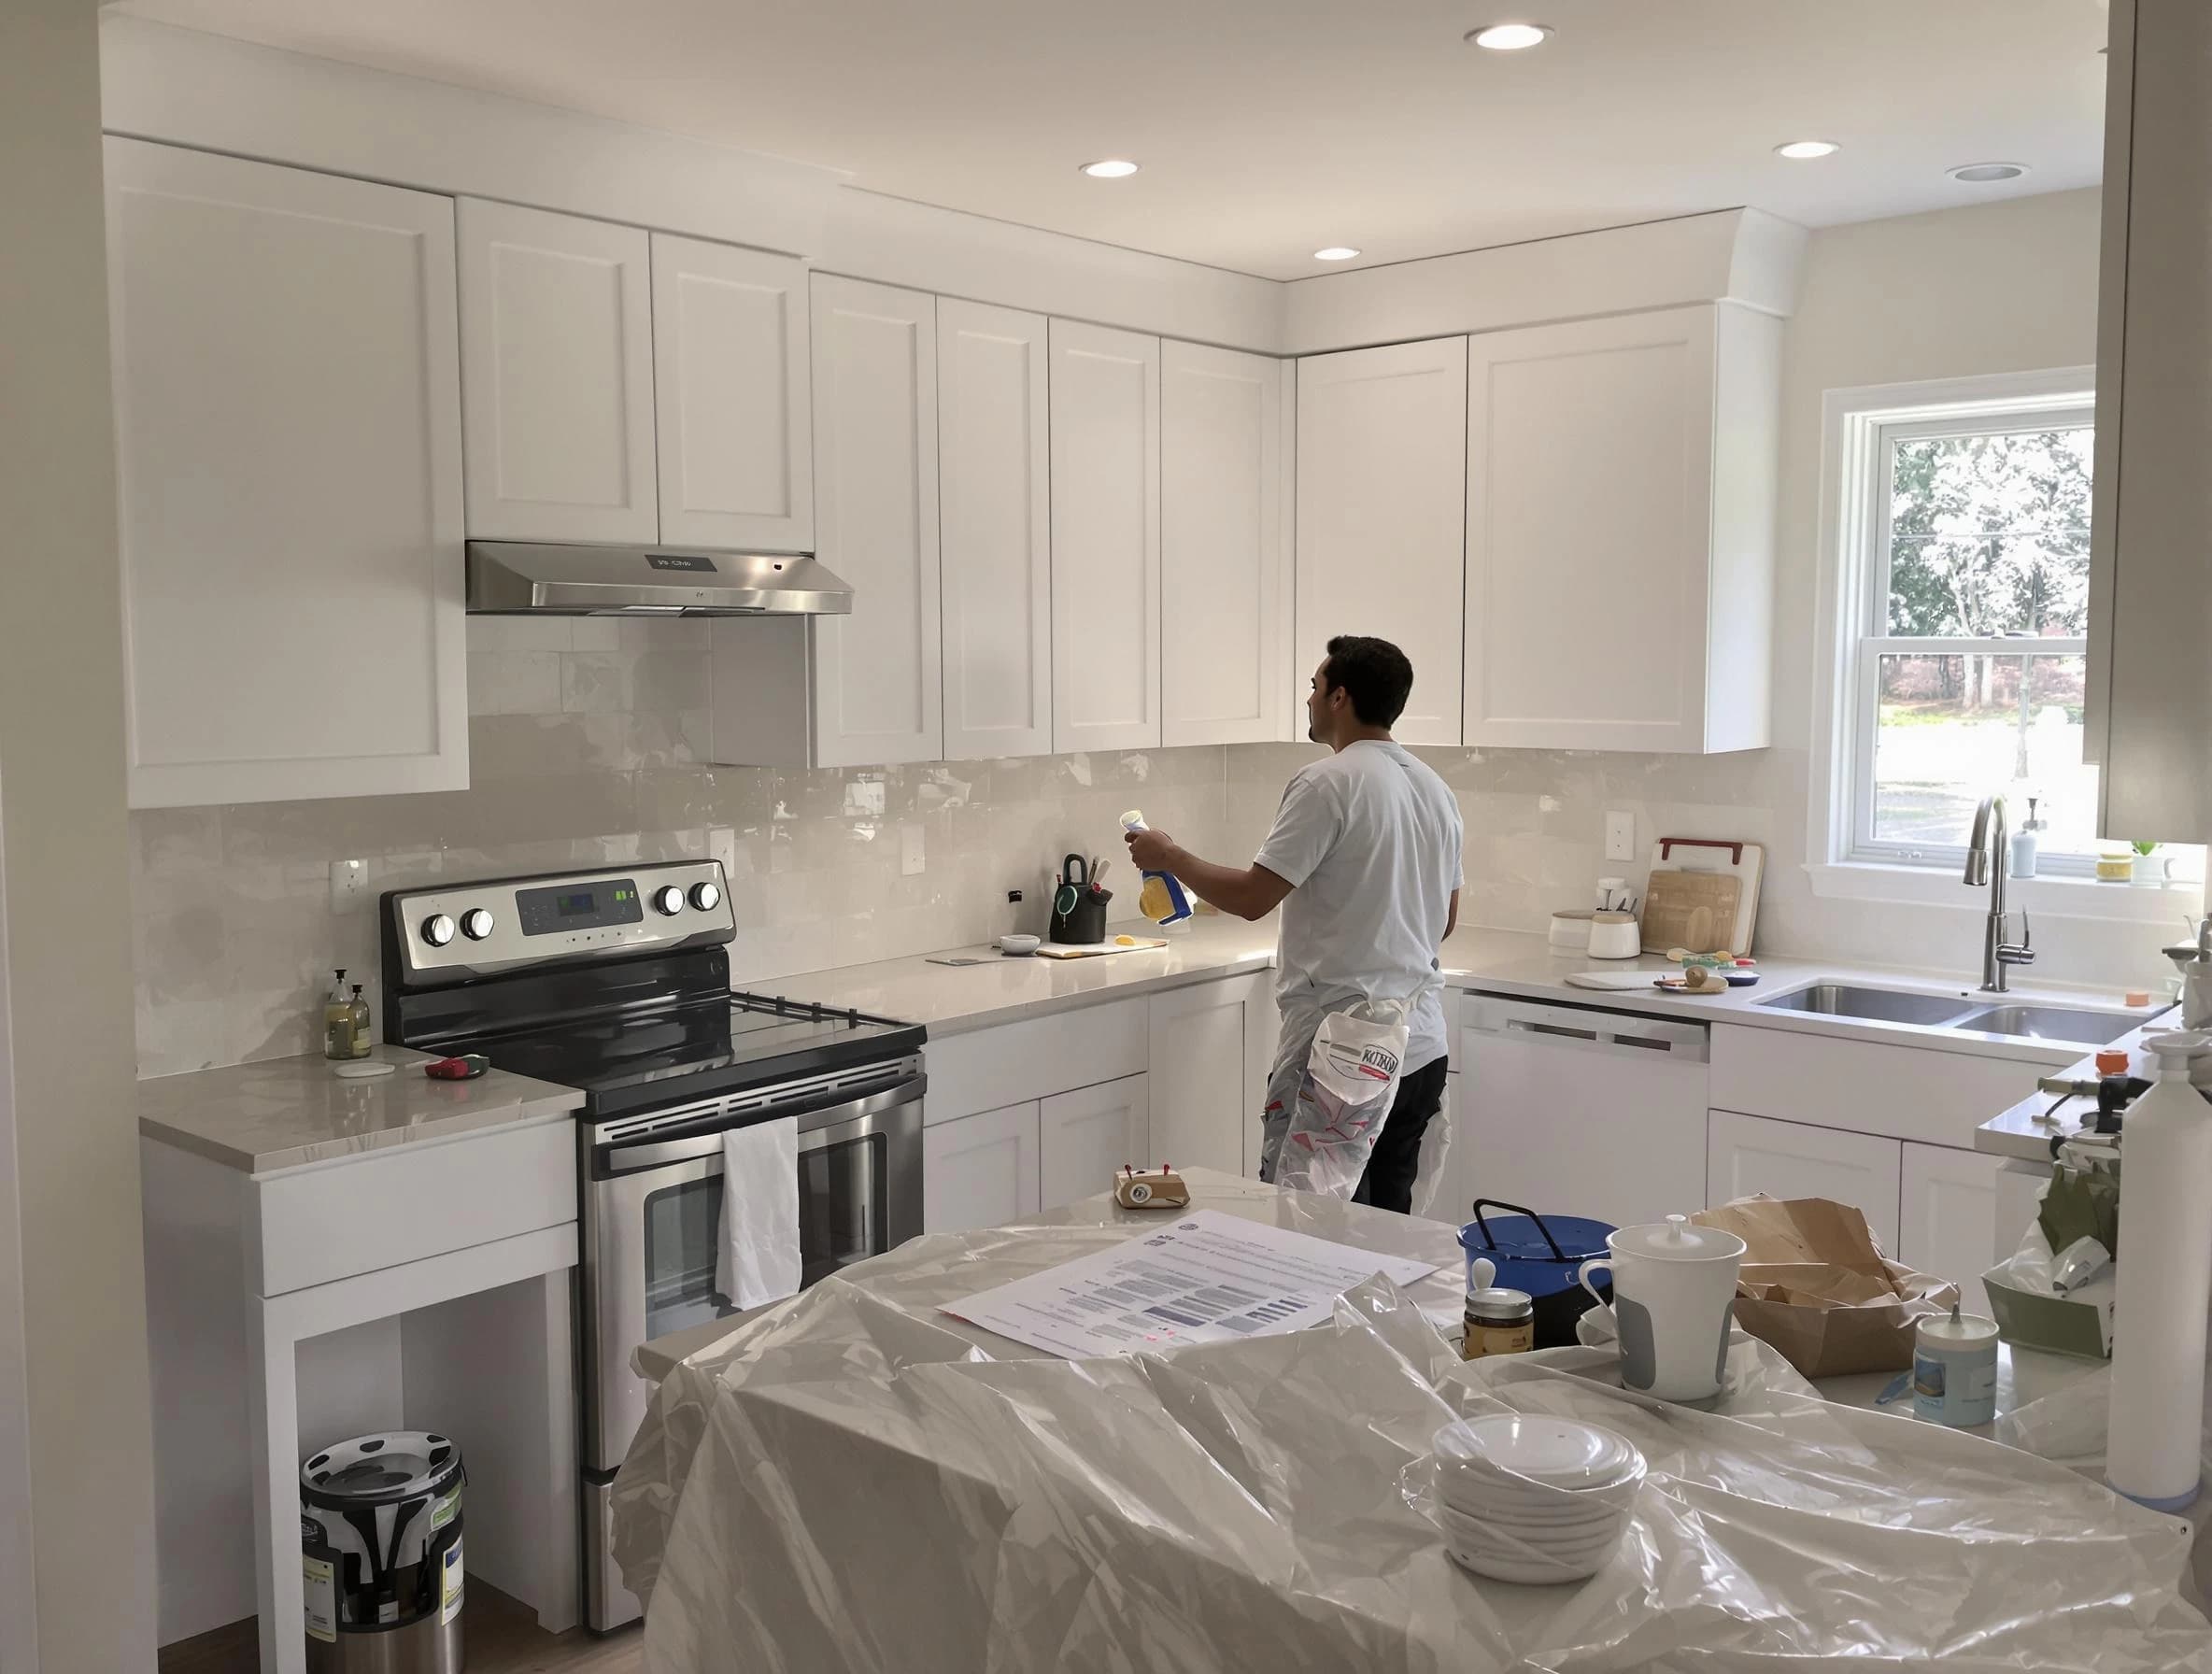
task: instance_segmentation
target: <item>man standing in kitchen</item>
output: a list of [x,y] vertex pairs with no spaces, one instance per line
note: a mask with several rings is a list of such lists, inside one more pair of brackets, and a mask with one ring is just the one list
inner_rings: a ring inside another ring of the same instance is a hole
[[1331,753],[1297,772],[1284,791],[1271,830],[1250,867],[1228,867],[1203,860],[1156,830],[1128,833],[1132,859],[1143,870],[1170,872],[1216,909],[1254,921],[1282,907],[1277,991],[1282,1030],[1266,1099],[1263,1177],[1271,1181],[1306,1058],[1324,1017],[1367,1000],[1407,1001],[1409,1036],[1398,1089],[1352,1200],[1409,1213],[1424,1134],[1441,1103],[1449,1064],[1441,1008],[1440,943],[1455,929],[1462,875],[1463,823],[1456,799],[1438,775],[1391,736],[1413,685],[1411,663],[1396,645],[1378,638],[1346,635],[1331,638],[1308,696],[1309,736]]

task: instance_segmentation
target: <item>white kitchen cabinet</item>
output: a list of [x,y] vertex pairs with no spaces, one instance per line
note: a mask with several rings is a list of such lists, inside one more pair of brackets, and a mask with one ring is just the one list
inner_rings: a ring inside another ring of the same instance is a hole
[[1287,622],[1290,603],[1289,549],[1283,526],[1283,370],[1280,360],[1172,341],[1161,345],[1161,571],[1167,582],[1161,660],[1163,743],[1168,746],[1264,742],[1284,737],[1285,694],[1292,686]]
[[665,544],[785,552],[809,551],[815,543],[807,270],[793,258],[656,233],[649,240],[659,541]]
[[1039,1139],[1040,1113],[1038,1101],[1031,1100],[929,1127],[924,1131],[924,1229],[927,1233],[964,1231],[1007,1224],[1036,1213],[1040,1206]]
[[1039,1102],[1039,1139],[1040,1206],[1048,1211],[1106,1189],[1125,1166],[1147,1167],[1149,1142],[1148,1076],[1142,1073],[1043,1098]]
[[1992,1251],[1997,1241],[2000,1160],[1990,1156],[1907,1142],[1902,1147],[1899,1241],[1890,1255],[1909,1268],[1952,1281],[1960,1287],[1964,1308],[1985,1314],[1989,1312],[1980,1275],[1992,1263]]
[[1241,1172],[1248,1178],[1259,1179],[1264,1145],[1266,1095],[1280,1043],[1281,1017],[1275,996],[1275,972],[1271,968],[1257,975],[1258,990],[1248,1001],[1245,1014],[1245,1098],[1241,1151]]
[[1160,342],[1154,336],[1056,319],[1049,324],[1053,736],[1055,752],[1139,749],[1161,745]]
[[464,197],[458,205],[467,532],[472,538],[654,544],[660,536],[656,462],[649,238],[641,229]]
[[127,660],[128,795],[134,807],[176,806],[465,788],[468,783],[461,417],[452,203],[440,196],[114,137],[106,141],[107,244]]
[[1042,316],[952,299],[937,302],[939,485],[943,669],[943,758],[951,761],[1042,755],[1052,751],[1052,547],[1046,321]]
[[1505,747],[1699,753],[1761,747],[1768,743],[1768,679],[1781,320],[1733,305],[1713,305],[1481,334],[1468,340],[1465,744]]
[[1708,1116],[1707,1201],[1715,1206],[1755,1192],[1780,1199],[1823,1198],[1858,1207],[1884,1254],[1894,1255],[1898,1247],[1902,1146],[1897,1141],[1715,1110]]
[[[1453,337],[1305,358],[1298,362],[1297,384],[1296,670],[1309,672],[1325,657],[1326,640],[1337,634],[1378,635],[1400,646],[1413,665],[1414,688],[1394,732],[1403,744],[1457,745],[1462,738],[1462,631],[1464,603],[1468,339]],[[1586,602],[1561,598],[1544,620],[1527,625],[1531,635],[1554,644],[1568,634]]]
[[1537,1213],[1589,1216],[1621,1226],[1652,1222],[1706,1206],[1707,1029],[1700,1024],[1476,994],[1468,996],[1458,1047],[1459,1085],[1450,1175],[1458,1190],[1453,1218],[1464,1220],[1477,1196],[1524,1207]]
[[716,620],[710,632],[710,760],[760,765],[833,767],[937,760],[943,757],[935,299],[924,293],[817,275],[812,290],[815,518],[818,558],[854,589],[849,615]]
[[1151,1163],[1209,1167],[1238,1174],[1245,1168],[1246,1128],[1257,1121],[1258,1090],[1247,1085],[1253,1032],[1270,1033],[1275,1019],[1267,973],[1252,973],[1170,990],[1149,998],[1150,1104]]

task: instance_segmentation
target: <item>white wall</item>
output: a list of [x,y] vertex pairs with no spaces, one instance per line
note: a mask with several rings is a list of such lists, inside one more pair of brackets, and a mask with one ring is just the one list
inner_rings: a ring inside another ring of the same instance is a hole
[[[92,0],[9,0],[0,10],[0,215],[10,247],[0,265],[0,897],[5,899],[7,1107],[13,1142],[0,1156],[20,1204],[20,1265],[32,1569],[37,1667],[50,1674],[150,1669],[154,1653],[150,1420],[131,1039],[131,988],[122,755],[121,629],[107,366],[95,12]],[[22,1624],[15,1591],[0,1588],[0,1610],[15,1629],[0,1644],[17,1674]],[[0,1310],[8,1307],[9,1257],[0,1255]],[[20,1502],[0,1514],[20,1530]]]
[[[1817,636],[1822,392],[1834,388],[2085,364],[2094,361],[2099,199],[2093,189],[1820,230],[1809,239],[1797,309],[1787,327],[1775,635],[1773,748],[1706,759],[1567,752],[1422,750],[1460,794],[1468,830],[1467,923],[1539,930],[1553,907],[1584,905],[1595,875],[1634,870],[1602,859],[1604,811],[1635,811],[1642,853],[1659,833],[1738,836],[1768,846],[1759,930],[1761,950],[1848,961],[1978,972],[1983,897],[1960,884],[1949,903],[1912,906],[1820,899],[1808,877],[1808,792],[1815,767],[1815,688],[1824,662]],[[2022,980],[2058,985],[2157,984],[2172,970],[2156,952],[2180,927],[2036,915],[2038,963]],[[1301,745],[1231,749],[1228,814],[1233,848],[1257,843],[1287,774],[1312,752]],[[2175,918],[2197,900],[2174,893]]]

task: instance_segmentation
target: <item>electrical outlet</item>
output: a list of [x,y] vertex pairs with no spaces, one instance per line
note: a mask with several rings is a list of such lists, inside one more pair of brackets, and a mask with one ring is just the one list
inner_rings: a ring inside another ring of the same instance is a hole
[[919,822],[904,822],[900,826],[900,875],[915,875],[925,872],[925,829]]
[[1636,818],[1633,812],[1609,811],[1605,816],[1605,855],[1608,861],[1633,861],[1636,852]]
[[332,913],[344,913],[353,910],[365,901],[369,892],[369,880],[366,861],[362,859],[331,860],[329,869],[330,905]]

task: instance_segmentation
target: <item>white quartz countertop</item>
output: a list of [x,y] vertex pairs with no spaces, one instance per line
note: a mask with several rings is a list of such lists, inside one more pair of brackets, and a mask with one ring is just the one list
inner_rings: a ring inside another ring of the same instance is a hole
[[[1205,913],[1165,947],[1070,961],[1004,957],[988,945],[821,971],[754,983],[746,987],[922,1024],[938,1037],[1273,966],[1276,929],[1272,918],[1254,923]],[[1669,993],[1649,986],[1627,990],[1588,990],[1567,983],[1568,975],[1592,970],[1659,975],[1678,969],[1660,958],[1609,961],[1553,949],[1542,934],[1471,928],[1458,930],[1441,948],[1446,982],[1453,988],[1649,1014],[1688,1017],[2019,1060],[2034,1073],[2071,1060],[2076,1045],[1761,1008],[1759,1000],[1822,980],[1839,980],[1972,998],[1972,977],[1780,958],[1759,959],[1759,984],[1709,996]],[[2118,993],[2022,987],[2007,999],[2117,1007]],[[982,964],[956,967],[929,961],[952,956],[982,957]],[[1140,920],[1109,928],[1139,935],[1158,933]]]
[[[2052,1159],[2051,1140],[2072,1138],[2093,1127],[2096,1111],[2095,1097],[2070,1097],[2062,1100],[2050,1093],[2035,1091],[1980,1127],[1976,1137],[1977,1151],[2030,1162],[2048,1163]],[[2144,1035],[2180,1028],[2178,1012],[2151,1020],[2115,1041],[2112,1049],[2129,1052],[2128,1074],[2146,1080],[2156,1078],[2157,1061],[2139,1044]],[[2099,1080],[2093,1053],[2049,1073],[2070,1080]],[[2212,1069],[2191,1077],[2204,1088]]]
[[418,1069],[432,1055],[380,1044],[371,1056],[398,1066],[392,1073],[367,1079],[343,1079],[321,1056],[292,1057],[138,1082],[138,1126],[142,1135],[256,1175],[410,1143],[449,1139],[517,1125],[569,1119],[584,1101],[580,1091],[494,1070],[472,1081],[430,1080]]

